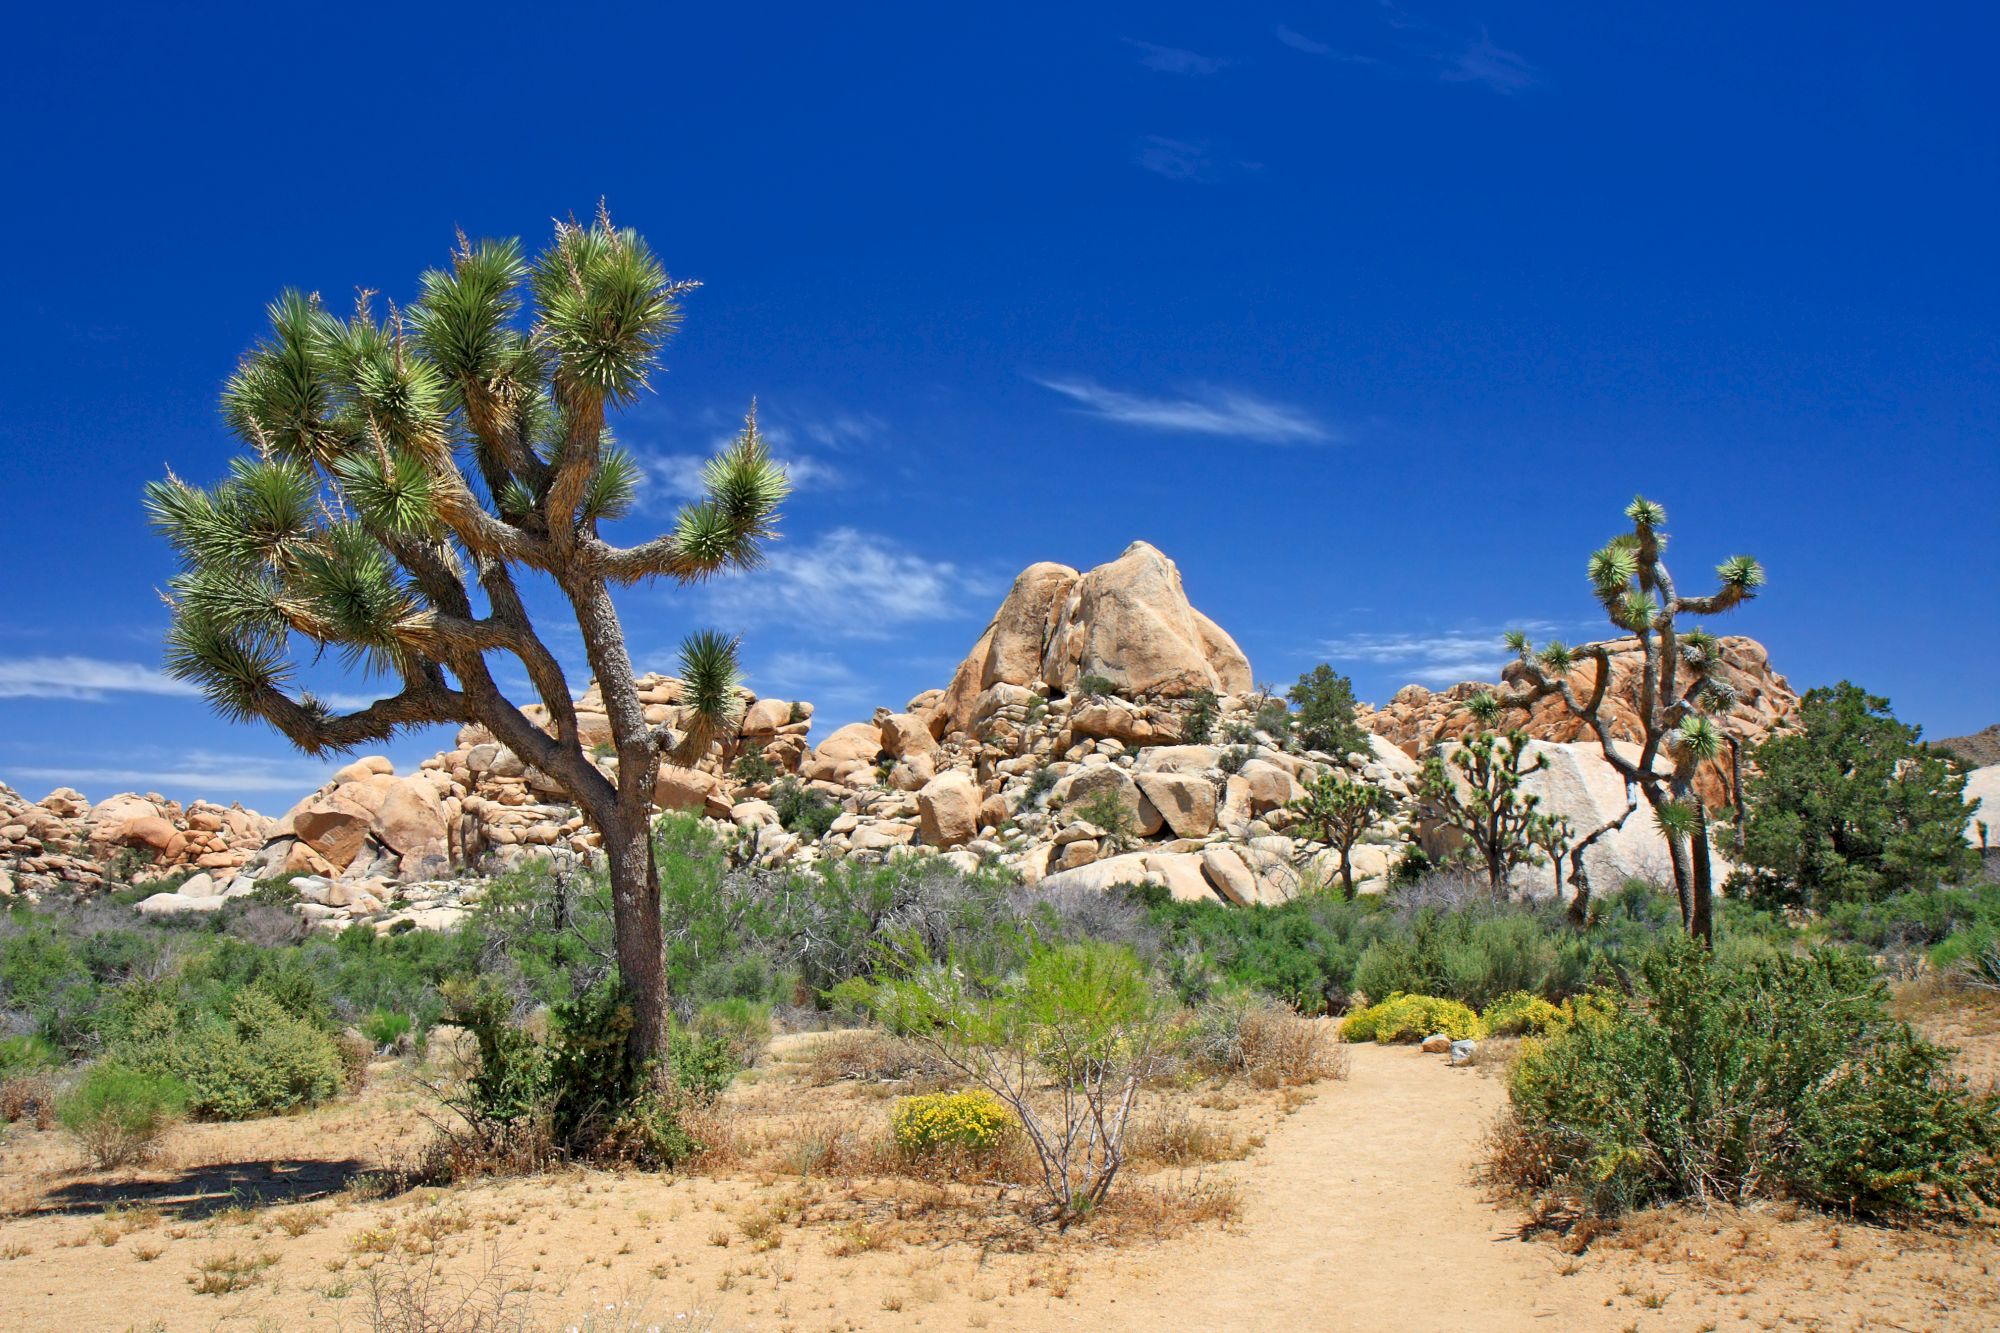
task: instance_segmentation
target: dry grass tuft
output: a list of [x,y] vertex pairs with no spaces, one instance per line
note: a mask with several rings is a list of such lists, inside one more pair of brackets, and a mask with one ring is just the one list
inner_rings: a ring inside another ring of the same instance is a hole
[[1126,1146],[1128,1161],[1135,1166],[1159,1166],[1181,1168],[1242,1159],[1256,1146],[1252,1141],[1191,1111],[1185,1104],[1173,1101],[1136,1120],[1129,1131]]
[[910,1042],[876,1030],[852,1030],[828,1034],[813,1043],[803,1069],[804,1078],[814,1086],[826,1086],[843,1081],[902,1085],[898,1091],[935,1091],[949,1085],[954,1072],[933,1054]]
[[1330,1023],[1302,1017],[1289,1009],[1275,1006],[1250,1011],[1243,1016],[1239,1030],[1240,1058],[1245,1077],[1255,1088],[1266,1089],[1301,1086],[1329,1079],[1344,1079],[1349,1072],[1350,1053],[1335,1040]]

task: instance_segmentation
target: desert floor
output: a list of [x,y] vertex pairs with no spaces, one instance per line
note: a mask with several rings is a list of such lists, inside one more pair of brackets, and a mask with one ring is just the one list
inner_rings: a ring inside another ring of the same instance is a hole
[[1201,1127],[1218,1162],[1134,1174],[1122,1205],[1059,1238],[1036,1230],[997,1192],[877,1175],[797,1142],[830,1142],[887,1114],[883,1091],[849,1083],[818,1087],[804,1076],[816,1034],[779,1038],[769,1062],[729,1094],[733,1157],[682,1177],[579,1172],[378,1195],[368,1173],[410,1158],[430,1133],[409,1066],[384,1064],[364,1095],[305,1117],[182,1128],[165,1155],[141,1170],[94,1175],[56,1132],[17,1129],[0,1166],[0,1328],[69,1330],[643,1328],[739,1330],[972,1329],[1544,1330],[1551,1329],[1989,1329],[2000,1326],[2000,1243],[1984,1229],[1943,1234],[1864,1227],[1786,1207],[1645,1214],[1589,1241],[1523,1234],[1523,1215],[1489,1198],[1476,1179],[1483,1140],[1506,1095],[1493,1069],[1456,1069],[1410,1048],[1352,1047],[1350,1076],[1301,1090],[1191,1090],[1172,1114]]

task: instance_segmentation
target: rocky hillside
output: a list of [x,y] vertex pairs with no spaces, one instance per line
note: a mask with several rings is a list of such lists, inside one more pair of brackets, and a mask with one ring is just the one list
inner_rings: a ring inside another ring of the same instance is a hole
[[[1473,682],[1435,693],[1412,685],[1360,718],[1372,736],[1367,754],[1302,753],[1273,732],[1247,658],[1223,628],[1189,603],[1173,561],[1143,541],[1089,572],[1047,562],[1025,569],[948,683],[811,743],[812,705],[743,693],[739,726],[693,768],[663,768],[654,791],[660,808],[699,812],[725,831],[742,862],[794,868],[847,857],[939,856],[962,868],[997,863],[1031,882],[1087,886],[1150,881],[1185,899],[1272,903],[1339,871],[1339,853],[1302,837],[1290,803],[1315,774],[1339,767],[1405,801],[1424,750],[1470,729]],[[451,748],[402,775],[383,757],[360,757],[277,819],[199,803],[185,810],[158,797],[119,796],[93,807],[69,790],[32,805],[0,787],[0,890],[37,894],[62,886],[96,888],[115,867],[122,876],[200,873],[140,904],[146,912],[209,911],[272,875],[294,873],[304,915],[331,928],[449,925],[482,890],[483,878],[534,857],[573,859],[591,852],[596,838],[551,782],[478,727],[464,728]],[[1624,784],[1553,701],[1526,721],[1550,765],[1528,781],[1548,808],[1589,829],[1624,809]],[[1727,729],[1752,745],[1795,710],[1796,696],[1753,639],[1723,639],[1724,674],[1738,693]],[[1651,820],[1639,817],[1591,849],[1592,876],[1665,875],[1667,853]],[[1636,737],[1637,643],[1611,643],[1613,731]],[[1353,852],[1357,880],[1380,881],[1403,835],[1391,814]],[[651,675],[639,681],[649,723],[678,723],[680,683]],[[596,686],[577,701],[585,743],[610,739]],[[1718,764],[1701,776],[1711,799],[1727,799],[1728,768]],[[1205,737],[1194,737],[1198,699],[1213,701]],[[1522,882],[1546,886],[1546,869]]]
[[272,821],[239,805],[224,807],[200,800],[186,808],[157,794],[120,794],[93,806],[83,794],[65,786],[33,804],[0,782],[0,896],[37,895],[61,889],[84,891],[102,888],[108,875],[139,867],[154,867],[161,873],[191,869],[213,875],[230,875],[257,855],[268,836]]
[[[1527,670],[1516,662],[1503,669],[1501,684],[1466,682],[1437,693],[1415,684],[1405,686],[1381,710],[1363,709],[1361,723],[1414,757],[1440,741],[1458,739],[1477,725],[1466,705],[1478,693],[1525,685]],[[1746,636],[1726,636],[1719,639],[1720,678],[1735,691],[1735,701],[1722,719],[1723,730],[1747,751],[1796,714],[1800,696],[1772,668],[1764,645]],[[1615,740],[1643,741],[1638,709],[1644,661],[1637,638],[1607,641],[1612,677],[1604,712]],[[1539,702],[1524,722],[1517,713],[1506,718],[1507,725],[1520,725],[1533,737],[1554,742],[1594,741],[1593,729],[1569,713],[1561,699],[1551,696]],[[1734,804],[1727,754],[1699,769],[1695,783],[1703,798],[1714,805]],[[1596,688],[1597,663],[1585,659],[1572,677],[1575,691],[1584,699]]]
[[1947,751],[1967,765],[1976,768],[2000,765],[2000,724],[1995,724],[1970,735],[1939,740],[1932,742],[1935,748]]

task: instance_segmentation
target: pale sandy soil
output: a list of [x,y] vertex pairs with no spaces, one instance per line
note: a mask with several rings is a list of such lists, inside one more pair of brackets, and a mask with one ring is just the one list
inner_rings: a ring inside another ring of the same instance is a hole
[[[417,1091],[389,1072],[361,1099],[301,1119],[184,1128],[168,1160],[111,1178],[77,1173],[74,1152],[53,1133],[17,1134],[0,1165],[0,1329],[365,1329],[414,1325],[377,1322],[372,1303],[429,1289],[427,1305],[504,1306],[536,1328],[698,1328],[740,1330],[972,1329],[1409,1330],[1991,1329],[2000,1326],[1993,1237],[1872,1230],[1784,1209],[1640,1217],[1574,1255],[1547,1239],[1520,1237],[1521,1215],[1489,1201],[1473,1178],[1482,1138],[1505,1098],[1501,1081],[1403,1048],[1355,1048],[1350,1079],[1298,1092],[1193,1089],[1176,1103],[1247,1156],[1193,1170],[1138,1174],[1118,1215],[1058,1239],[1033,1230],[1009,1204],[975,1192],[830,1168],[804,1180],[784,1163],[800,1126],[876,1127],[887,1104],[877,1089],[807,1086],[792,1062],[811,1038],[792,1038],[753,1083],[731,1095],[744,1154],[732,1167],[678,1178],[581,1172],[368,1199],[342,1183],[409,1152],[425,1133]],[[242,1289],[203,1295],[194,1284],[229,1259],[244,1269]],[[1226,1181],[1238,1201],[1225,1220],[1187,1220]]]

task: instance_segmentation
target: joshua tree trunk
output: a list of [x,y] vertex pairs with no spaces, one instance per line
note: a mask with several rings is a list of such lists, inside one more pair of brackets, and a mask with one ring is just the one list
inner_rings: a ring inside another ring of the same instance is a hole
[[1713,903],[1711,853],[1706,810],[1699,796],[1692,799],[1695,818],[1695,831],[1691,838],[1692,878],[1692,904],[1688,922],[1690,933],[1707,945],[1713,942],[1712,907]]
[[1605,821],[1569,849],[1571,872],[1568,880],[1576,889],[1568,908],[1569,919],[1579,930],[1587,925],[1591,893],[1585,854],[1594,843],[1609,833],[1622,827],[1638,807],[1639,795],[1636,787],[1628,782],[1626,808],[1614,818]]
[[628,1042],[638,1058],[649,1058],[664,1050],[666,989],[663,959],[659,877],[648,820],[641,818],[635,828],[622,830],[615,843],[606,838],[607,860],[612,898],[616,955],[621,985],[633,1008],[634,1023]]

